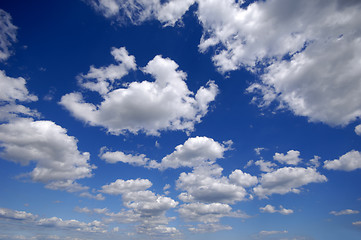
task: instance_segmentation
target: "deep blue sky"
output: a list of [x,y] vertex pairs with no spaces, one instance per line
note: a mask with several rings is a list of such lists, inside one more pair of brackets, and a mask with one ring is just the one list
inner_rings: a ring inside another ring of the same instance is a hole
[[[0,2],[0,59],[0,115],[0,239],[299,239],[359,239],[361,234],[361,194],[359,190],[361,162],[361,124],[361,74],[359,69],[361,20],[357,13],[361,6],[355,2],[345,4],[341,1],[289,2],[281,0],[247,2],[241,5],[231,0],[220,2],[207,0],[187,1],[77,1],[23,1],[13,0]],[[85,83],[97,82],[108,86],[103,93],[87,88]],[[17,111],[21,106],[38,113]],[[113,79],[108,76],[112,66]],[[196,91],[208,93],[208,98]]]

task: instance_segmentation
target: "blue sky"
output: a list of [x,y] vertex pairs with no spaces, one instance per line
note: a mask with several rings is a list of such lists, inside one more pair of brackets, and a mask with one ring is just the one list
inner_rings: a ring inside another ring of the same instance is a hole
[[361,180],[361,67],[361,5],[356,1],[327,0],[307,1],[270,0],[263,1],[203,0],[145,0],[23,1],[14,0],[0,2],[0,239],[269,239],[298,240],[325,239],[359,239],[361,234],[361,193],[358,186]]

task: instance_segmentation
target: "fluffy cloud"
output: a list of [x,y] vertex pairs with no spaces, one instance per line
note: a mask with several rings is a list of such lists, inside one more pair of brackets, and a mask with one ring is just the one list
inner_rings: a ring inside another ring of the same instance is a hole
[[198,224],[197,226],[193,227],[189,227],[188,230],[194,233],[203,233],[214,232],[226,230],[232,230],[232,228],[231,226],[223,225],[216,223],[210,223],[208,224]]
[[300,152],[298,151],[293,150],[289,150],[286,155],[281,153],[275,153],[275,156],[274,154],[273,159],[283,164],[294,165],[298,165],[298,163],[303,159],[299,158]]
[[136,155],[126,154],[122,152],[118,151],[114,152],[110,152],[103,148],[100,155],[100,158],[104,160],[108,163],[112,163],[113,164],[119,162],[127,163],[132,165],[139,166],[146,166],[150,159],[148,158],[143,154]]
[[145,190],[152,186],[152,184],[148,179],[124,180],[119,179],[114,182],[103,186],[101,192],[113,195],[121,195],[124,206],[128,208],[128,211],[122,211],[118,213],[111,213],[104,209],[101,211],[94,211],[99,214],[103,214],[108,217],[107,221],[116,221],[124,223],[139,223],[136,227],[137,232],[141,234],[154,235],[165,235],[170,236],[179,234],[179,232],[176,228],[167,226],[168,222],[172,219],[166,217],[165,214],[170,208],[175,208],[179,203],[168,197],[157,195],[151,191]]
[[253,190],[255,194],[261,198],[265,198],[269,195],[277,193],[278,194],[285,194],[290,192],[297,193],[301,192],[299,188],[310,183],[326,182],[327,178],[323,175],[322,175],[313,168],[288,167],[284,167],[272,172],[263,175],[260,181],[260,185],[256,186]]
[[277,209],[273,206],[269,204],[268,203],[265,207],[261,207],[260,210],[261,212],[266,213],[276,213],[276,212],[281,214],[284,215],[288,215],[293,213],[294,211],[291,209],[287,209],[282,206],[279,207],[279,209]]
[[119,48],[112,48],[111,54],[112,54],[114,58],[118,63],[118,65],[114,65],[112,64],[106,67],[96,68],[93,66],[91,66],[89,71],[86,75],[80,74],[77,78],[79,83],[83,88],[98,92],[103,95],[108,93],[109,91],[113,89],[115,80],[120,80],[123,76],[127,75],[130,70],[135,70],[136,68],[135,57],[128,54],[127,50],[123,47]]
[[264,172],[271,172],[275,169],[272,167],[276,167],[278,165],[269,161],[265,161],[261,159],[261,160],[256,161],[254,164],[260,167],[260,170]]
[[152,183],[147,179],[139,179],[133,180],[133,179],[125,181],[121,179],[117,179],[116,181],[111,183],[107,185],[102,186],[102,188],[101,192],[112,195],[118,195],[131,192],[143,191],[147,189],[152,186]]
[[68,136],[65,129],[50,121],[35,121],[32,119],[26,119],[20,118],[9,123],[0,125],[0,145],[2,149],[0,156],[4,159],[25,165],[28,165],[31,161],[36,163],[35,168],[28,174],[33,181],[46,183],[48,188],[55,189],[62,189],[70,191],[77,191],[84,190],[84,187],[74,182],[75,180],[92,176],[92,170],[94,167],[89,164],[89,153],[85,152],[79,152],[77,145],[77,141],[73,136]]
[[77,118],[93,126],[100,126],[104,127],[111,133],[116,135],[124,133],[128,131],[133,133],[144,132],[151,135],[158,135],[160,130],[179,130],[192,131],[195,123],[200,122],[202,117],[207,113],[209,103],[213,101],[218,92],[218,87],[213,81],[209,81],[206,87],[201,87],[194,96],[185,83],[186,75],[183,71],[177,70],[178,66],[173,60],[157,56],[143,68],[143,72],[151,75],[155,78],[154,82],[145,81],[129,83],[126,87],[115,89],[101,96],[104,98],[100,105],[96,105],[85,102],[81,93],[71,93],[62,97],[60,104],[66,108]]
[[[179,178],[176,183],[177,188],[186,191],[180,194],[179,197],[182,201],[189,202],[198,201],[208,203],[213,203],[217,202],[224,203],[236,203],[234,202],[245,200],[247,193],[243,185],[250,185],[250,183],[244,182],[239,182],[242,184],[240,186],[238,180],[237,171],[233,176],[234,183],[229,180],[230,179],[222,175],[223,169],[215,164],[210,166],[204,166],[195,168],[192,172],[188,173],[184,172],[180,174]],[[246,176],[247,180],[255,181],[253,179]]]
[[250,187],[256,185],[258,182],[258,178],[247,173],[242,172],[242,170],[237,169],[231,173],[229,177],[230,181],[231,182],[243,187]]
[[5,71],[0,70],[0,101],[11,102],[15,102],[16,100],[21,101],[35,101],[38,99],[36,96],[29,94],[28,90],[26,87],[26,81],[25,79],[21,77],[15,78],[10,77],[6,75]]
[[351,150],[351,151],[343,155],[338,159],[332,160],[328,160],[324,162],[324,168],[331,170],[335,170],[352,171],[361,168],[361,153],[355,150]]
[[174,152],[164,157],[160,163],[153,161],[150,162],[150,167],[154,168],[158,168],[162,170],[168,168],[191,167],[196,167],[205,164],[213,164],[218,159],[222,158],[225,151],[229,149],[233,142],[228,141],[223,144],[218,143],[211,138],[205,137],[200,137],[198,136],[193,138],[189,138],[185,143],[177,146]]
[[16,41],[16,35],[17,27],[12,24],[12,19],[9,13],[1,9],[0,10],[0,61],[4,61],[5,60],[11,55],[11,51],[9,49],[12,43]]
[[332,211],[329,213],[336,216],[347,215],[353,214],[357,214],[360,212],[356,210],[346,209],[345,210],[337,211]]

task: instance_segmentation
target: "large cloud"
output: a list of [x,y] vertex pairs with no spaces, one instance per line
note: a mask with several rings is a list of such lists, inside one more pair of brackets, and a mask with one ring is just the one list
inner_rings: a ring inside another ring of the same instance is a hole
[[324,162],[324,168],[331,170],[335,170],[352,171],[357,169],[361,169],[361,154],[360,152],[355,150],[351,150],[351,151],[343,155],[338,159],[332,160],[328,160]]
[[5,11],[1,9],[0,10],[0,61],[4,61],[5,60],[11,55],[11,51],[9,49],[12,43],[16,41],[16,35],[17,27],[13,25],[11,15]]
[[183,71],[177,70],[178,66],[173,60],[157,56],[143,68],[143,72],[152,75],[156,80],[153,82],[146,81],[129,83],[126,87],[115,89],[103,95],[104,99],[99,106],[85,102],[82,95],[77,92],[68,94],[63,96],[60,103],[65,107],[77,118],[93,126],[101,126],[106,128],[110,133],[118,135],[128,131],[133,133],[144,132],[151,135],[158,135],[160,130],[179,130],[192,131],[195,123],[200,122],[202,117],[207,113],[209,103],[213,101],[218,92],[217,85],[212,81],[208,82],[207,87],[201,87],[194,96],[185,83],[186,75]]
[[84,190],[84,187],[74,182],[75,180],[92,176],[92,170],[94,167],[89,164],[89,152],[79,152],[77,145],[77,140],[73,137],[67,135],[67,130],[50,121],[35,121],[29,118],[18,118],[8,123],[0,125],[0,145],[2,149],[0,154],[1,158],[11,161],[19,163],[23,165],[28,165],[31,161],[36,163],[35,168],[28,174],[33,181],[46,183],[48,188],[55,189],[64,189],[70,191]]
[[263,175],[260,181],[260,185],[256,186],[253,190],[255,194],[261,198],[264,198],[272,194],[285,194],[290,192],[297,193],[301,192],[299,188],[310,183],[326,182],[327,178],[323,175],[322,175],[313,168],[289,167],[284,167],[272,172],[267,173]]

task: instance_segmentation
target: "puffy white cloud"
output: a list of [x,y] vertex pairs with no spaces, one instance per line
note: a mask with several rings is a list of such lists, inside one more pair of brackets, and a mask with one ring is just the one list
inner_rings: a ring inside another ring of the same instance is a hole
[[324,162],[324,168],[331,170],[335,170],[352,171],[361,168],[361,154],[360,152],[355,150],[351,150],[351,151],[343,155],[338,159],[332,160],[328,160]]
[[5,60],[11,55],[11,51],[9,49],[12,43],[16,41],[16,35],[17,27],[12,23],[12,19],[9,13],[1,9],[0,10],[0,61],[4,61]]
[[180,194],[179,197],[182,201],[188,202],[197,201],[208,203],[213,203],[217,202],[224,203],[233,203],[239,201],[245,200],[247,193],[243,186],[235,184],[230,182],[229,178],[222,176],[223,169],[216,164],[209,166],[204,166],[195,168],[192,172],[188,173],[184,172],[180,174],[179,178],[176,183],[177,188],[186,191]]
[[205,137],[200,137],[198,136],[193,138],[189,138],[185,143],[177,146],[174,152],[164,157],[160,163],[153,161],[149,162],[149,166],[153,168],[158,168],[162,170],[168,168],[191,167],[196,167],[205,164],[212,164],[218,159],[222,158],[225,151],[229,149],[232,144],[231,140],[223,143],[225,144],[218,143],[211,138]]
[[359,212],[358,210],[344,209],[346,210],[336,211],[331,211],[330,214],[337,216],[345,215],[358,214]]
[[257,147],[259,148],[255,148],[254,150],[258,156],[259,155],[262,153],[260,152],[266,149],[262,147]]
[[264,207],[260,207],[260,211],[264,213],[276,213],[276,212],[281,214],[284,215],[288,215],[293,213],[294,211],[291,209],[287,209],[282,206],[282,205],[277,209],[273,206],[269,204],[268,204]]
[[137,166],[144,166],[148,163],[150,159],[148,158],[143,154],[136,155],[126,154],[122,152],[118,151],[114,152],[110,152],[103,149],[103,151],[101,151],[100,158],[104,160],[108,163],[113,163],[121,162],[126,163]]
[[298,165],[299,162],[303,160],[300,157],[299,159],[300,152],[298,151],[293,150],[289,150],[286,155],[282,153],[275,153],[275,156],[274,154],[273,159],[283,164],[294,165]]
[[19,220],[32,221],[37,218],[37,216],[27,212],[23,211],[18,211],[4,208],[0,208],[0,218],[16,220]]
[[[113,89],[113,85],[115,80],[120,80],[123,76],[127,75],[130,70],[135,70],[136,68],[135,57],[128,54],[127,50],[123,47],[119,48],[112,48],[111,54],[112,54],[114,58],[118,63],[118,65],[114,65],[112,64],[106,67],[96,68],[93,66],[91,66],[89,71],[86,75],[80,74],[77,78],[80,85],[84,88],[94,91],[98,92],[103,95],[108,93],[109,91]],[[90,80],[93,79],[93,81]]]
[[178,211],[181,217],[187,221],[191,221],[207,223],[214,223],[219,222],[220,218],[227,217],[240,217],[244,218],[249,217],[245,214],[240,212],[232,212],[232,208],[228,204],[216,203],[204,204],[206,203],[200,203],[196,202],[198,203],[194,203],[186,204],[182,205]]
[[35,101],[38,99],[36,96],[29,94],[28,90],[26,87],[26,81],[25,79],[21,77],[15,78],[10,77],[6,75],[5,71],[0,70],[0,101],[11,102],[15,102],[16,100],[21,101]]
[[147,189],[152,186],[152,183],[147,179],[136,179],[134,180],[132,179],[125,181],[121,179],[117,179],[116,181],[111,183],[107,185],[102,186],[102,188],[101,192],[112,195],[118,195],[127,193],[132,192],[143,191]]
[[313,168],[289,167],[284,167],[272,172],[264,174],[260,180],[260,184],[253,189],[254,193],[261,198],[265,198],[269,195],[277,193],[278,194],[285,194],[290,192],[297,193],[301,192],[299,188],[310,183],[315,183],[324,182],[328,179],[323,175],[322,175]]
[[361,124],[360,124],[356,126],[355,129],[355,133],[360,136],[361,136]]
[[250,187],[256,185],[258,182],[258,178],[247,173],[242,172],[242,170],[237,169],[231,173],[229,177],[230,181],[230,182],[243,187]]
[[261,171],[266,172],[271,172],[275,169],[272,167],[274,167],[278,166],[274,163],[267,161],[265,161],[261,159],[262,160],[259,160],[253,163],[258,166],[259,166]]
[[309,161],[308,165],[315,166],[313,167],[318,168],[320,166],[320,162],[319,162],[321,158],[322,157],[320,157],[316,155],[315,154],[314,158]]
[[92,169],[96,167],[89,165],[89,152],[79,152],[77,145],[77,138],[67,135],[67,130],[50,121],[35,121],[32,119],[19,118],[8,123],[0,125],[0,145],[2,149],[0,156],[4,159],[25,165],[28,165],[31,161],[36,163],[35,168],[28,174],[33,181],[46,183],[48,188],[55,189],[61,189],[71,191],[69,192],[84,190],[85,188],[73,181],[92,176]]
[[0,106],[0,121],[4,121],[4,122],[13,120],[19,117],[19,116],[38,117],[40,117],[40,113],[36,110],[31,109],[22,105],[10,103],[7,104],[2,106]]
[[104,101],[99,105],[85,102],[81,93],[71,93],[62,97],[60,104],[66,108],[77,118],[93,126],[101,126],[106,128],[108,132],[116,135],[124,133],[128,131],[133,133],[144,132],[151,135],[158,135],[160,130],[177,130],[192,131],[195,123],[200,122],[202,117],[207,113],[209,103],[213,101],[218,92],[218,87],[213,81],[209,81],[206,87],[201,87],[194,96],[185,83],[186,75],[183,71],[178,70],[178,65],[172,60],[168,58],[163,58],[158,55],[143,68],[143,72],[151,75],[155,78],[154,82],[145,81],[141,82],[133,82],[122,88],[117,88],[103,95]]

